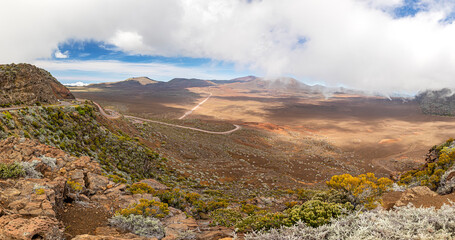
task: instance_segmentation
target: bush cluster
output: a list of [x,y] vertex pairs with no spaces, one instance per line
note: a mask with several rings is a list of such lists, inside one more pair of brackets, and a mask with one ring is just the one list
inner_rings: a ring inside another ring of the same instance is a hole
[[150,238],[155,238],[162,239],[165,235],[165,230],[160,220],[152,217],[145,217],[142,215],[131,215],[125,216],[120,214],[116,214],[111,218],[109,219],[109,223],[114,226],[123,230],[132,232],[132,233]]
[[131,215],[141,215],[145,217],[163,218],[169,214],[168,204],[160,202],[154,200],[140,199],[140,201],[138,204],[134,204],[127,208],[121,210],[117,213],[123,216],[127,217]]
[[356,208],[360,207],[364,207],[368,209],[373,209],[377,207],[381,200],[380,197],[383,193],[389,190],[393,186],[393,181],[387,178],[376,178],[373,173],[366,173],[355,177],[349,174],[337,175],[332,176],[330,180],[326,182],[329,187],[346,195],[350,203]]
[[220,225],[228,227],[234,227],[241,232],[253,230],[267,230],[284,226],[291,226],[299,222],[304,222],[310,226],[315,227],[328,223],[331,219],[336,218],[353,209],[353,206],[349,203],[342,204],[325,202],[318,200],[311,200],[299,205],[295,206],[282,212],[271,212],[264,210],[250,211],[247,216],[241,206],[239,210],[231,208],[219,209],[209,213],[212,220],[212,225]]
[[428,186],[431,190],[436,190],[440,185],[441,176],[454,164],[455,160],[455,146],[453,146],[453,139],[449,139],[444,143],[438,146],[435,146],[431,149],[437,152],[438,157],[435,162],[428,163],[424,165],[421,169],[412,170],[405,173],[401,175],[398,184],[405,185],[411,185]]
[[154,194],[155,192],[155,190],[147,184],[145,183],[139,183],[139,182],[131,185],[128,189],[132,194],[146,194],[144,193]]
[[177,208],[186,212],[190,214],[196,218],[200,218],[202,213],[206,214],[217,209],[226,208],[230,203],[225,199],[219,198],[209,199],[211,198],[202,197],[200,194],[192,192],[187,192],[181,189],[173,188],[175,189],[157,191],[155,194],[161,201],[168,204],[173,207]]
[[[108,173],[122,176],[126,176],[133,181],[144,178],[158,178],[161,176],[169,176],[165,163],[165,159],[160,157],[159,154],[142,144],[119,131],[115,132],[109,130],[109,126],[105,126],[97,120],[97,113],[94,107],[88,104],[84,104],[79,106],[51,107],[33,107],[12,111],[7,111],[0,114],[0,139],[10,136],[18,136],[27,137],[39,140],[41,143],[57,147],[67,152],[76,156],[89,156],[100,162],[104,170]],[[116,179],[122,181],[122,179]]]
[[247,240],[273,240],[277,239],[300,240],[342,239],[389,239],[393,240],[410,239],[453,239],[455,236],[455,206],[451,205],[445,205],[439,209],[431,208],[417,208],[410,206],[397,208],[393,211],[384,210],[359,212],[355,214],[346,215],[337,219],[333,219],[329,224],[322,225],[316,228],[310,226],[302,222],[290,227],[286,227],[272,230],[268,232],[260,231],[245,235]]
[[67,185],[70,189],[71,190],[77,193],[81,192],[83,189],[82,183],[81,185],[80,183],[70,180],[69,179],[66,183]]
[[25,176],[26,173],[23,168],[21,164],[14,162],[16,163],[9,163],[11,164],[5,163],[0,163],[0,178],[3,179],[12,178],[16,178]]

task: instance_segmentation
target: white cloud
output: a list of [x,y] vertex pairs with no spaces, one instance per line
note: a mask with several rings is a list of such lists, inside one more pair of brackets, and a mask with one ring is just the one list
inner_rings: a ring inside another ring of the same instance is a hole
[[[58,44],[69,39],[92,39],[115,44],[118,48],[128,52],[169,56],[205,57],[220,61],[232,62],[242,67],[246,66],[267,76],[290,75],[332,85],[340,85],[369,90],[388,91],[416,91],[431,87],[452,87],[455,73],[455,24],[440,22],[453,10],[454,2],[447,0],[423,0],[428,6],[428,11],[421,12],[412,17],[398,19],[390,14],[390,10],[403,4],[402,0],[289,0],[278,1],[270,0],[257,1],[193,0],[132,0],[128,1],[114,0],[67,0],[63,1],[43,0],[18,0],[3,2],[0,11],[0,28],[4,37],[0,38],[0,62],[33,61],[37,59],[50,57],[58,48]],[[300,39],[307,39],[305,44],[299,44]]]
[[77,87],[81,87],[89,85],[89,84],[79,81],[78,82],[70,83],[66,83],[63,85],[68,86]]
[[61,59],[65,59],[69,57],[69,53],[70,52],[66,51],[63,53],[59,50],[57,50],[54,54],[55,57]]
[[143,53],[145,51],[149,52],[148,47],[149,46],[144,45],[143,41],[143,37],[136,32],[121,31],[117,31],[114,36],[110,39],[109,38],[108,42],[116,46],[120,49],[124,51],[139,54]]

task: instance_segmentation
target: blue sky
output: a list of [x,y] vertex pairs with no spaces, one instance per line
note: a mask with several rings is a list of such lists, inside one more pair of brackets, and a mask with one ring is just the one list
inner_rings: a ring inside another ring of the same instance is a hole
[[229,79],[250,75],[272,78],[290,76],[309,84],[322,84],[335,87],[340,86],[364,90],[389,92],[415,92],[429,88],[452,87],[455,74],[455,13],[455,0],[268,0],[212,0],[208,1],[188,0],[68,0],[64,2],[49,0],[35,1],[25,0],[5,1],[0,9],[0,27],[4,37],[0,38],[0,63],[28,62],[48,70],[62,82],[67,83],[80,81],[90,83],[122,80],[134,76],[145,76],[158,80],[166,81],[176,77],[211,79]]
[[[117,65],[122,63],[130,67],[130,71],[110,71],[82,70],[71,67],[51,70],[51,73],[64,84],[79,82],[88,83],[118,81],[131,77],[146,76],[156,80],[165,81],[180,77],[187,78],[218,79],[223,80],[227,80],[238,77],[255,74],[254,72],[246,69],[241,69],[237,67],[232,63],[216,61],[208,58],[174,57],[167,57],[156,55],[145,55],[128,53],[123,51],[114,45],[100,41],[90,40],[77,40],[71,39],[58,45],[58,49],[53,52],[51,59],[39,59],[42,61],[47,61],[51,60],[55,63],[68,64],[65,66],[75,66],[69,64],[77,62],[82,62],[91,63],[95,62],[99,64],[103,62],[107,64]],[[155,74],[163,66],[174,67],[161,73]],[[154,65],[157,69],[152,69]]]

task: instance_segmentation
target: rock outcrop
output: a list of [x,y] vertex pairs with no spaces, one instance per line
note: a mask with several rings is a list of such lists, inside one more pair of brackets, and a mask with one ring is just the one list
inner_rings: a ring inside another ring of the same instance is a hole
[[0,105],[15,104],[19,104],[19,103],[31,105],[37,102],[49,104],[57,103],[57,99],[74,99],[74,97],[68,89],[60,83],[48,72],[43,69],[37,67],[29,64],[8,64],[6,65],[0,65]]
[[[141,240],[149,239],[108,226],[108,220],[116,210],[128,207],[135,203],[139,203],[141,199],[160,201],[160,199],[151,194],[133,194],[127,190],[127,185],[110,181],[108,177],[104,176],[99,163],[86,156],[80,157],[71,156],[59,149],[29,139],[10,138],[0,141],[0,163],[20,163],[26,171],[26,176],[12,179],[0,179],[0,239],[18,239],[22,240],[41,239],[68,239],[113,240],[128,239]],[[232,229],[222,228],[216,228],[201,224],[178,209],[170,207],[169,215],[161,220],[164,227],[165,235],[164,239],[169,240],[178,239],[184,233],[192,232],[197,239],[204,239],[208,240],[231,236]],[[158,190],[165,190],[169,188],[153,179],[146,179],[140,181]]]

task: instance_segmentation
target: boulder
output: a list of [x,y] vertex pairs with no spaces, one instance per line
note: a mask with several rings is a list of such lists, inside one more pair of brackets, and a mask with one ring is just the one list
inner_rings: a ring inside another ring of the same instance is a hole
[[449,194],[455,191],[455,166],[452,166],[441,176],[440,185],[437,190],[438,193],[443,195],[445,194]]
[[90,194],[94,194],[98,192],[101,192],[107,189],[108,184],[110,184],[110,182],[108,178],[104,176],[89,172],[87,174],[87,190],[88,190]]
[[58,240],[63,239],[63,232],[59,227],[59,223],[56,218],[51,218],[44,216],[37,217],[31,218],[23,218],[19,215],[7,215],[0,217],[0,239],[9,239],[26,240],[37,239]]
[[407,204],[415,199],[422,197],[437,197],[438,195],[437,193],[432,191],[432,190],[425,186],[419,186],[408,189],[401,196],[399,200],[395,203],[394,207],[406,206]]

